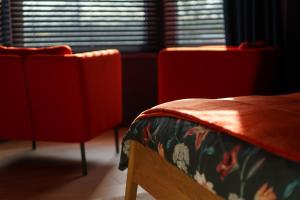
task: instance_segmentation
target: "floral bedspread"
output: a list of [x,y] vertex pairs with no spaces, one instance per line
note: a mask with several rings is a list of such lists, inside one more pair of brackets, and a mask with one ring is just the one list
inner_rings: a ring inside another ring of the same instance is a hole
[[300,165],[269,153],[257,147],[232,137],[199,124],[169,117],[157,117],[140,120],[132,124],[124,138],[122,144],[122,150],[119,168],[122,170],[127,169],[129,149],[129,140],[136,140],[146,145],[155,151],[161,156],[177,167],[204,187],[224,198],[230,200],[273,200],[277,199],[296,200],[300,200]]

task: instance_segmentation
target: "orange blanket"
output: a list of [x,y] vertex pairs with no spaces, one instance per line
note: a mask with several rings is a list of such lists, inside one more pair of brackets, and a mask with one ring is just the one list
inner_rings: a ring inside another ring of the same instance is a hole
[[272,96],[250,96],[221,99],[187,99],[169,102],[157,106],[145,111],[139,115],[137,119],[142,119],[148,117],[167,116],[174,117],[203,124],[223,132],[260,147],[266,150],[290,160],[300,163],[300,93],[293,93],[295,94]]

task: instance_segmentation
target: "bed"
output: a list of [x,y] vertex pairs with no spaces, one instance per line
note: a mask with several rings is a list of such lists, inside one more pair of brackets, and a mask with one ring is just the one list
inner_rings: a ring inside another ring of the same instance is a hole
[[251,96],[221,99],[185,99],[162,104],[141,113],[133,122],[123,140],[121,157],[119,167],[122,171],[128,167],[125,199],[136,199],[137,184],[141,186],[157,199],[200,199],[211,200],[215,199],[244,200],[252,199],[257,200],[270,200],[277,199],[300,200],[300,93],[293,94],[273,96]]

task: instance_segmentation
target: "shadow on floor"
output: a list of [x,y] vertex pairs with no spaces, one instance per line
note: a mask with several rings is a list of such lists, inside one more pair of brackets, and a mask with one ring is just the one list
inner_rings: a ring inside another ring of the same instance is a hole
[[[46,156],[34,155],[26,154],[21,157],[19,155],[16,159],[11,159],[3,165],[0,165],[0,199],[10,200],[15,199],[28,199],[32,200],[39,199],[87,199],[91,196],[98,186],[105,177],[107,172],[117,167],[113,163],[105,162],[106,163],[96,162],[88,162],[88,168],[89,172],[88,176],[81,176],[81,160],[79,159],[74,160],[70,159],[55,158]],[[0,164],[3,160],[1,157]]]

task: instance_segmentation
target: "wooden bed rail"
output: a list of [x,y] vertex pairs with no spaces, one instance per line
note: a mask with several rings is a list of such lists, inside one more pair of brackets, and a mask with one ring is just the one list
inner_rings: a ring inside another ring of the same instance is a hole
[[177,168],[159,156],[159,154],[146,147],[139,143],[135,141],[131,141],[130,154],[126,187],[126,191],[125,200],[135,200],[137,192],[137,186],[139,185],[151,194],[154,198],[159,199],[168,200],[168,199],[172,200],[176,199],[185,200],[195,199],[200,200],[221,200],[222,198],[212,193],[199,184],[190,177],[185,174]]

